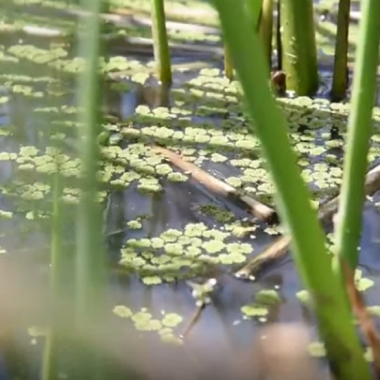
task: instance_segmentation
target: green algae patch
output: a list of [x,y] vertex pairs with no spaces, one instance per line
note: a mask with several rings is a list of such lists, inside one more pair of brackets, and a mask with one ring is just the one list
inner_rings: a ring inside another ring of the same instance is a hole
[[366,308],[369,314],[373,316],[380,317],[380,306],[376,305],[374,306],[369,306]]
[[368,278],[363,277],[362,275],[362,271],[356,268],[354,278],[356,288],[361,292],[363,292],[374,286],[374,281]]
[[215,265],[234,265],[243,263],[253,251],[252,244],[236,242],[236,237],[228,231],[214,228],[208,228],[204,223],[189,223],[182,230],[176,229],[168,229],[158,236],[150,238],[142,238],[138,239],[132,238],[127,241],[125,246],[121,251],[121,265],[138,274],[146,285],[157,285],[163,282],[171,282],[177,279],[190,279],[194,277],[207,275]]
[[266,318],[269,313],[270,307],[271,307],[281,302],[280,296],[276,290],[270,289],[262,289],[256,293],[254,298],[254,302],[248,304],[241,307],[241,311],[243,315],[243,319],[249,319],[255,317],[262,322],[266,322]]
[[127,320],[131,322],[136,330],[142,332],[154,332],[163,341],[167,343],[178,344],[182,344],[182,340],[175,335],[174,329],[178,327],[183,322],[183,318],[181,315],[174,313],[169,313],[161,312],[161,316],[153,316],[146,307],[136,312],[134,312],[126,306],[122,305],[118,305],[114,307],[113,312],[116,316]]
[[313,342],[309,343],[308,348],[309,354],[314,357],[325,357],[326,355],[326,350],[324,344],[321,342],[315,341],[317,342]]
[[281,299],[277,291],[275,290],[269,289],[267,290],[265,289],[258,291],[255,297],[257,303],[270,306],[278,303],[282,300]]
[[305,305],[309,305],[311,301],[309,292],[306,290],[301,290],[296,293],[296,297],[300,300],[301,303]]
[[247,304],[249,305],[245,305],[241,308],[241,312],[242,312],[244,316],[249,317],[264,317],[268,315],[269,313],[269,311],[267,307],[261,305],[255,304]]
[[220,206],[211,204],[207,204],[205,205],[194,205],[193,209],[204,215],[210,216],[211,218],[215,219],[215,221],[222,223],[226,223],[233,222],[235,218],[235,216],[232,212],[225,209]]

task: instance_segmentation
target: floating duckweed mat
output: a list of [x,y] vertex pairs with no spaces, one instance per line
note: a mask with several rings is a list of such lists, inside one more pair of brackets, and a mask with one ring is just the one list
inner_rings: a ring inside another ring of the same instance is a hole
[[161,311],[161,318],[158,316],[154,318],[147,308],[142,308],[141,310],[134,313],[131,309],[123,305],[119,305],[114,307],[113,311],[118,317],[131,320],[136,330],[143,332],[155,332],[165,343],[180,344],[184,342],[176,336],[179,334],[175,334],[175,330],[183,321],[183,317],[175,313],[168,313],[164,311]]

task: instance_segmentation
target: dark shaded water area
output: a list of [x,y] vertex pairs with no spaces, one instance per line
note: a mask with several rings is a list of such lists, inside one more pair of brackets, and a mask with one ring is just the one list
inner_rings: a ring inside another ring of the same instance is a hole
[[[104,244],[109,262],[108,309],[112,327],[110,334],[112,343],[105,342],[105,352],[110,355],[122,372],[129,365],[141,378],[154,377],[201,379],[217,375],[223,378],[259,378],[259,364],[253,357],[254,370],[243,361],[240,368],[237,364],[243,358],[249,358],[253,343],[262,335],[262,327],[275,322],[289,323],[301,322],[309,326],[313,341],[318,339],[313,313],[297,298],[296,293],[303,289],[291,256],[269,265],[254,282],[245,282],[232,277],[231,272],[244,264],[233,262],[228,265],[209,263],[210,270],[195,273],[193,278],[181,277],[177,280],[147,285],[140,278],[152,280],[153,275],[137,275],[119,262],[126,244],[129,240],[159,237],[169,230],[184,231],[188,225],[200,225],[222,233],[231,219],[222,220],[201,210],[200,206],[214,206],[232,215],[232,221],[242,221],[256,227],[253,232],[240,236],[229,236],[229,242],[249,245],[253,248],[247,259],[253,257],[274,240],[280,232],[268,230],[268,225],[257,220],[237,204],[210,191],[194,179],[174,183],[162,175],[158,180],[163,192],[140,192],[137,179],[120,188],[103,182],[104,228]],[[21,267],[26,283],[35,288],[40,300],[34,302],[45,306],[51,238],[51,170],[45,156],[41,165],[32,162],[50,147],[57,146],[70,158],[65,178],[66,220],[64,238],[68,255],[73,254],[75,243],[74,218],[77,204],[76,177],[69,171],[77,168],[78,149],[76,141],[74,79],[75,69],[62,71],[63,64],[49,65],[53,53],[59,55],[59,49],[70,50],[67,61],[71,60],[75,50],[58,42],[53,48],[47,39],[21,37],[10,34],[0,40],[4,71],[0,74],[1,98],[10,98],[0,102],[0,160],[0,246],[4,268],[15,263]],[[221,126],[226,119],[241,126],[238,106],[228,107],[229,98],[207,100],[208,96],[221,91],[219,87],[200,94],[199,69],[175,71],[173,91],[165,94],[151,77],[144,86],[118,75],[117,82],[124,84],[126,90],[115,89],[110,82],[105,83],[103,108],[111,124],[125,126],[133,124],[140,130],[151,125],[175,127],[176,120],[170,122],[157,115],[149,119],[135,119],[138,107],[145,106],[154,110],[160,107],[181,108],[194,127]],[[12,344],[4,343],[0,378],[38,378],[45,320],[40,313],[27,313],[28,295],[26,289],[17,290],[8,285],[11,296],[20,298],[20,310],[31,317],[23,319],[23,327],[10,332]],[[368,306],[380,306],[379,292],[380,256],[380,214],[377,204],[380,200],[379,192],[364,207],[361,243],[360,266],[363,276],[375,283],[364,293]],[[168,335],[177,339],[196,310],[195,300],[188,280],[201,282],[212,276],[218,278],[218,286],[210,296],[211,300],[182,345],[162,343],[159,328],[151,327],[159,321],[162,326],[173,327]],[[223,163],[205,159],[201,164],[203,169],[221,179],[240,176],[240,169],[231,163],[233,159],[259,156],[243,150],[230,150],[220,147],[218,152],[228,158]],[[257,292],[274,288],[280,296],[280,302],[269,308],[268,315],[249,317],[242,312],[242,307],[253,303]],[[299,142],[312,140],[316,147],[324,146],[327,134],[338,134],[327,117],[325,123],[314,135],[302,131],[304,122],[299,120]],[[332,71],[324,66],[321,70],[322,84],[317,98],[326,99]],[[150,73],[138,71],[152,60],[149,55],[137,56],[130,54],[127,59],[137,62],[133,75]],[[125,149],[152,141],[125,137],[119,144]],[[173,63],[185,64],[207,59],[199,53],[195,58],[173,56]],[[140,312],[149,314],[154,323],[149,327],[140,320],[127,317],[129,312],[135,315]],[[309,158],[307,169],[324,162],[322,154]],[[41,50],[22,54],[15,46],[33,46]],[[343,144],[337,143],[332,152],[341,163]],[[163,323],[164,317],[174,313],[179,323]],[[213,68],[221,69],[222,62],[209,59],[206,63]],[[206,114],[198,112],[202,102],[212,109]],[[373,161],[377,162],[377,141],[373,139]],[[141,228],[128,228],[127,222],[139,221]],[[23,355],[18,354],[14,363],[14,347],[22,347]],[[188,92],[179,96],[177,91],[184,88]],[[200,249],[206,246],[207,239],[202,239]],[[216,76],[205,84],[216,83]],[[315,190],[319,187],[310,182],[310,187]],[[208,153],[200,151],[199,155],[208,157]],[[326,226],[327,232],[331,232],[331,226]],[[173,151],[180,145],[174,144]],[[68,286],[74,279],[68,279]]]

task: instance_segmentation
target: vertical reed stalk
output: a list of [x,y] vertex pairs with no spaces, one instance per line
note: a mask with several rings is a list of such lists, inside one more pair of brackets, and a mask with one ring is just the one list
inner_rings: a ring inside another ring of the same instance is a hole
[[277,5],[276,3],[277,9],[276,32],[276,37],[277,57],[277,61],[278,65],[277,66],[277,70],[281,71],[282,69],[282,51],[281,30],[281,10],[280,1],[282,0],[277,0]]
[[157,65],[157,70],[158,76],[162,84],[170,85],[172,82],[172,77],[170,56],[168,39],[167,35],[164,2],[164,0],[152,0],[152,32],[154,43],[154,55]]
[[[295,154],[291,148],[287,134],[287,127],[285,119],[278,107],[268,85],[265,73],[267,68],[263,51],[258,34],[253,32],[249,22],[240,4],[227,0],[213,0],[219,13],[225,41],[229,49],[234,67],[242,86],[247,107],[255,124],[255,131],[260,140],[278,195],[278,209],[282,220],[292,236],[293,256],[302,280],[310,291],[313,299],[321,335],[325,343],[329,359],[333,363],[336,374],[340,380],[371,379],[369,367],[363,356],[363,352],[354,326],[344,287],[339,277],[334,274],[331,264],[331,259],[326,251],[324,234],[318,221],[316,212],[311,206],[310,195],[297,167]],[[293,1],[301,6],[300,1]]]
[[358,259],[358,246],[360,237],[362,221],[362,209],[364,198],[364,181],[368,165],[367,158],[370,138],[372,131],[372,110],[375,105],[376,77],[377,71],[380,35],[379,21],[380,9],[380,0],[367,0],[362,3],[359,37],[356,54],[351,110],[348,123],[347,149],[344,163],[343,180],[339,208],[340,216],[337,229],[337,251],[342,255],[352,268],[356,267]]
[[313,6],[312,0],[280,0],[281,12],[282,45],[283,47],[282,63],[287,79],[287,88],[295,92],[299,95],[312,95],[317,91],[319,84],[316,43],[314,27]]
[[259,25],[259,31],[261,39],[262,39],[265,53],[266,58],[267,56],[269,66],[271,69],[272,55],[272,49],[273,27],[273,15],[274,5],[273,0],[263,0],[261,13]]
[[348,69],[347,64],[349,23],[349,19],[351,0],[340,0],[339,4],[335,50],[334,68],[333,77],[333,81],[331,95],[333,101],[339,101],[345,98],[348,82]]
[[[78,96],[80,111],[78,120],[82,126],[82,134],[83,138],[81,142],[82,176],[81,185],[82,195],[78,210],[77,218],[78,226],[77,234],[76,287],[77,294],[76,303],[76,322],[79,335],[85,332],[92,333],[98,343],[102,333],[105,302],[104,296],[105,276],[105,256],[103,247],[102,228],[102,213],[100,205],[97,200],[99,185],[97,176],[100,153],[97,140],[100,130],[100,97],[101,93],[99,72],[100,40],[100,23],[99,14],[102,2],[101,0],[82,0],[83,9],[89,11],[89,16],[84,19],[86,23],[83,34],[79,44],[79,52],[86,58],[86,67],[79,77],[78,90]],[[78,376],[97,379],[102,370],[102,362],[94,357],[94,351],[90,345],[79,342],[78,349],[79,372]]]

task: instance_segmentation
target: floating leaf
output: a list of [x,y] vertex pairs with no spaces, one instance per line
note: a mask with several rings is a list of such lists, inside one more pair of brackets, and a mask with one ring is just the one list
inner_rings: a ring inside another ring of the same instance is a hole
[[128,318],[132,316],[133,314],[131,310],[127,307],[122,305],[117,305],[119,306],[114,307],[113,312],[115,314],[122,318]]
[[183,320],[183,317],[177,314],[173,313],[168,313],[167,315],[166,313],[162,321],[162,325],[166,326],[167,327],[175,327],[180,324]]
[[248,305],[244,305],[241,309],[242,313],[249,317],[253,317],[266,316],[269,312],[267,308],[261,305],[254,304],[250,304]]

